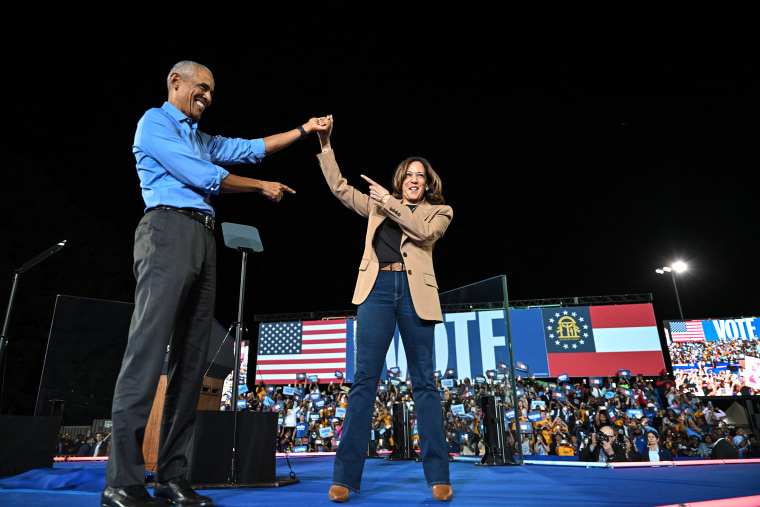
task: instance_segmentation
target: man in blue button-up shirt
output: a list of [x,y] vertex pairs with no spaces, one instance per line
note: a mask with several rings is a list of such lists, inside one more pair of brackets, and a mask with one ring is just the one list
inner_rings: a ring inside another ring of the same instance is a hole
[[[216,283],[216,252],[213,232],[214,212],[210,197],[221,192],[256,192],[275,202],[294,190],[283,184],[234,175],[220,165],[257,163],[267,155],[285,147],[314,131],[327,129],[327,121],[313,118],[296,129],[264,138],[251,140],[213,137],[197,129],[201,116],[212,103],[215,87],[213,75],[206,67],[194,62],[179,62],[171,71],[167,80],[168,100],[162,107],[149,109],[138,122],[133,148],[146,211],[135,232],[134,271],[136,279],[135,306],[129,332],[129,338],[115,390],[112,409],[113,433],[102,504],[115,506],[138,505],[162,505],[163,498],[176,505],[212,505],[211,499],[195,493],[187,483],[188,462],[186,452],[192,433],[212,326]],[[166,390],[158,450],[156,483],[153,500],[144,488],[145,465],[142,451],[143,437],[169,346]]]

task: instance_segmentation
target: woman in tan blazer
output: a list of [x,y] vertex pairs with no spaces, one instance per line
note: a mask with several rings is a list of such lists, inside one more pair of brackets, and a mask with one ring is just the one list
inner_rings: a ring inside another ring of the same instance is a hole
[[349,185],[339,170],[330,142],[333,119],[329,116],[330,128],[318,134],[322,150],[318,157],[324,176],[333,194],[348,208],[368,219],[364,253],[360,265],[353,301],[357,306],[356,365],[354,380],[350,391],[342,437],[335,460],[332,486],[329,492],[330,501],[346,502],[350,491],[358,493],[368,446],[375,397],[386,354],[398,325],[408,363],[421,443],[421,456],[425,478],[436,500],[447,501],[453,497],[450,485],[448,451],[444,434],[439,392],[434,381],[432,357],[435,325],[443,321],[432,257],[434,244],[444,234],[452,219],[452,208],[444,204],[441,181],[427,160],[416,156],[403,161],[395,171],[391,193],[368,177],[362,176],[370,190],[365,193]]

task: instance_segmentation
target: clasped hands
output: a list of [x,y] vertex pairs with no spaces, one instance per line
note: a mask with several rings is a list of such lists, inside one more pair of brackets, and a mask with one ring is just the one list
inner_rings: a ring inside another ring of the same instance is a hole
[[[297,193],[293,189],[286,185],[278,182],[261,181],[259,192],[268,199],[273,202],[279,202],[282,198],[285,192],[292,194]],[[332,126],[331,117],[322,117],[318,118],[314,117],[308,120],[302,127],[303,131],[309,134],[316,131],[320,136],[326,132],[328,136]]]
[[[317,132],[323,151],[330,149],[330,137],[332,130],[334,121],[332,115],[318,118],[311,118],[303,127],[306,133]],[[280,202],[284,191],[295,195],[295,191],[286,185],[278,182],[262,182],[263,186],[262,193],[270,200],[274,202]],[[369,194],[370,198],[384,206],[391,195],[384,187],[365,175],[360,175],[369,185]]]

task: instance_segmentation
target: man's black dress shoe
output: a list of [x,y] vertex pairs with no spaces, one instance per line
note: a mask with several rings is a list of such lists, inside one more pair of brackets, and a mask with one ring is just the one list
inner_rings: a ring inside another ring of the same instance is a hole
[[134,485],[133,486],[117,487],[106,486],[101,496],[101,506],[106,507],[140,507],[163,506],[167,505],[163,501],[154,499],[142,485]]
[[212,506],[213,502],[211,498],[200,495],[193,490],[185,478],[176,478],[169,481],[161,483],[156,483],[154,487],[154,497],[157,499],[163,499],[174,505],[182,507]]

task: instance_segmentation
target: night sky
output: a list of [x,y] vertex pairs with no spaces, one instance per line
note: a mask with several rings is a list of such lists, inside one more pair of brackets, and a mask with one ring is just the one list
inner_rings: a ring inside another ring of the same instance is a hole
[[[2,412],[26,414],[32,410],[57,294],[132,302],[134,285],[131,266],[133,232],[143,209],[131,148],[135,126],[144,111],[166,100],[165,77],[173,64],[186,58],[208,65],[216,77],[216,98],[199,125],[208,134],[252,138],[289,130],[315,116],[331,114],[336,118],[332,142],[343,173],[354,186],[365,188],[360,173],[387,184],[397,163],[411,155],[426,156],[443,179],[445,200],[454,208],[454,221],[435,248],[435,264],[441,292],[504,274],[511,300],[652,293],[657,321],[679,318],[672,278],[656,274],[655,269],[683,259],[690,268],[676,279],[685,318],[760,316],[756,268],[758,64],[754,55],[686,45],[653,49],[607,36],[579,47],[545,33],[540,40],[473,27],[463,38],[396,24],[390,33],[357,25],[350,29],[307,30],[288,24],[286,31],[268,27],[212,37],[123,38],[105,28],[84,35],[75,28],[50,34],[44,55],[20,52],[11,57],[13,85],[6,98],[2,213],[5,231],[0,237],[0,274],[8,283],[0,293],[0,303],[5,310],[15,269],[61,240],[68,240],[61,251],[21,276],[10,323]],[[254,315],[348,310],[363,246],[366,222],[343,207],[328,191],[315,156],[320,146],[315,136],[268,157],[261,165],[230,167],[233,173],[286,183],[298,192],[275,205],[255,194],[216,197],[217,221],[251,225],[259,229],[265,250],[249,258],[244,319],[253,327]],[[236,320],[241,254],[225,247],[220,232],[217,319],[225,328]],[[96,357],[107,341],[70,354]]]

